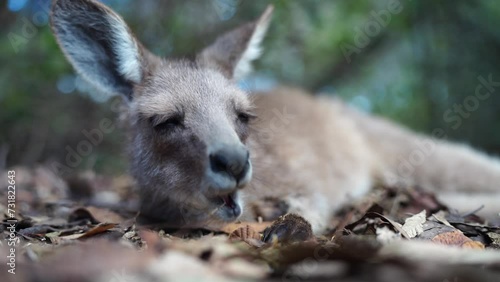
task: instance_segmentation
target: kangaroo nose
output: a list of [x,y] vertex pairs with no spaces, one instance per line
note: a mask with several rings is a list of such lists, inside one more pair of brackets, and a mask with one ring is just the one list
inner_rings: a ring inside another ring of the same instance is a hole
[[244,148],[224,148],[217,151],[209,155],[210,161],[210,167],[213,172],[217,174],[223,173],[227,173],[231,177],[235,179],[238,184],[243,179],[248,171],[250,166],[249,157],[249,152]]

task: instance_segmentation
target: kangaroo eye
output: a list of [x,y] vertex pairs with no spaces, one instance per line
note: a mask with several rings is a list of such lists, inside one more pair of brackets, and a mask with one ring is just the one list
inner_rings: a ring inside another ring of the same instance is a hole
[[240,112],[239,114],[238,112],[238,120],[242,123],[247,124],[256,117],[256,116],[249,113]]
[[150,118],[150,121],[154,129],[161,132],[167,131],[168,132],[178,128],[183,128],[184,126],[184,116],[181,114],[176,114],[174,115],[169,117],[165,119],[165,118],[154,117]]

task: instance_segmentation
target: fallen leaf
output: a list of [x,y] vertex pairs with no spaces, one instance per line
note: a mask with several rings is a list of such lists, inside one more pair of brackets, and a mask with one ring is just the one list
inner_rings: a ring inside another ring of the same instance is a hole
[[434,194],[428,191],[418,188],[411,189],[405,189],[404,191],[410,198],[409,208],[405,212],[411,212],[411,210],[416,212],[423,209],[430,212],[430,213],[434,213],[440,210],[447,210],[446,206],[439,201]]
[[400,233],[405,238],[409,239],[409,237],[405,230],[401,229],[402,225],[381,214],[384,211],[381,207],[376,204],[371,207],[370,208],[362,218],[355,222],[350,224],[345,227],[345,230],[352,231],[359,225],[365,224],[371,222],[371,220],[377,218],[379,219],[386,224],[392,226],[394,230]]
[[90,206],[86,207],[86,208],[93,216],[98,222],[107,223],[122,223],[124,220],[124,218],[118,214],[108,209],[101,208]]
[[258,247],[262,246],[264,244],[261,240],[261,234],[254,229],[249,225],[244,226],[246,227],[241,227],[237,229],[229,235],[229,239],[236,240],[240,240],[245,242],[253,246]]
[[99,224],[100,222],[96,219],[94,217],[87,209],[83,208],[77,208],[69,214],[68,218],[68,222],[74,222],[87,221],[91,223],[92,224]]
[[263,232],[265,229],[273,224],[273,222],[236,222],[234,223],[230,223],[222,227],[220,230],[221,231],[225,233],[230,234],[234,232],[236,230],[243,227],[248,226],[249,226],[257,232]]
[[101,223],[82,233],[77,234],[73,234],[59,237],[59,238],[69,240],[81,239],[91,237],[104,232],[108,230],[117,226],[117,224],[111,223],[113,224],[107,223]]
[[419,235],[423,232],[423,225],[426,221],[426,212],[427,211],[423,210],[421,212],[406,219],[404,224],[401,228],[408,234],[409,238],[413,238]]
[[80,238],[85,238],[90,237],[95,235],[106,231],[117,226],[117,224],[111,223],[101,223],[89,230],[84,233]]
[[459,230],[454,231],[442,233],[438,235],[431,239],[431,241],[446,245],[452,245],[464,247],[469,248],[479,249],[483,249],[485,248],[483,244],[479,242],[471,240],[471,239],[466,236]]
[[474,249],[485,249],[485,245],[480,242],[471,240],[472,241],[468,241],[464,243],[463,243],[461,247],[463,248]]
[[492,247],[498,249],[500,249],[500,234],[492,232],[488,232],[487,234],[488,238],[492,241],[491,246]]
[[439,211],[439,212],[432,215],[433,218],[445,225],[451,227],[453,227],[450,223],[446,218],[446,212],[444,211]]

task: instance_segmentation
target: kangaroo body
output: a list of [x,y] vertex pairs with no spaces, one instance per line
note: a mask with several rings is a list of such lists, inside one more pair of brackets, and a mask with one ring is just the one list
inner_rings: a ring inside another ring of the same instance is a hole
[[[458,206],[473,209],[485,204],[487,213],[499,212],[494,203],[499,203],[500,161],[466,147],[440,140],[444,134],[428,137],[411,132],[384,119],[366,115],[347,106],[339,100],[326,97],[315,98],[297,89],[279,88],[269,93],[247,94],[236,87],[235,80],[250,72],[250,62],[260,55],[260,46],[270,21],[272,8],[268,8],[259,19],[221,36],[191,61],[163,59],[151,54],[137,41],[121,18],[102,4],[89,0],[58,0],[53,3],[51,21],[53,30],[63,51],[78,72],[102,91],[122,94],[127,105],[123,118],[128,129],[128,148],[131,164],[131,172],[138,182],[141,196],[141,213],[148,218],[171,226],[215,228],[237,218],[254,219],[248,204],[269,197],[277,198],[286,202],[290,213],[300,214],[310,222],[315,232],[323,231],[331,214],[348,201],[364,195],[376,183],[404,187],[416,185],[435,191]],[[457,197],[456,193],[483,195],[479,201]]]
[[301,215],[311,222],[314,229],[322,229],[333,212],[349,200],[363,195],[371,188],[374,181],[376,161],[364,138],[356,128],[356,124],[345,114],[345,104],[327,98],[316,99],[295,89],[283,88],[267,94],[258,94],[253,98],[259,118],[249,142],[253,158],[254,176],[248,187],[244,192],[250,198],[263,197],[272,197],[284,200],[289,207],[289,211]]
[[254,178],[245,192],[252,199],[268,196],[284,199],[289,206],[291,212],[300,214],[310,221],[315,231],[322,230],[333,212],[344,204],[365,194],[376,184],[404,188],[417,186],[436,193],[439,199],[462,211],[472,211],[484,205],[480,213],[486,216],[496,215],[500,210],[500,162],[467,146],[444,141],[440,131],[433,137],[417,134],[388,120],[363,113],[351,108],[338,99],[324,97],[314,98],[298,89],[282,88],[266,94],[257,94],[254,101],[259,113],[262,117],[250,143],[253,152]]

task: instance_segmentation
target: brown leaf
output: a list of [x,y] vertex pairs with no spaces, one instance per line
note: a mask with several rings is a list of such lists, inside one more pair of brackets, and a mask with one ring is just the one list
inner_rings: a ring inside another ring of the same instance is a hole
[[241,227],[237,229],[229,235],[229,239],[234,240],[240,240],[245,242],[253,246],[259,247],[262,246],[263,242],[261,240],[261,234],[254,229],[249,225],[244,226],[246,227]]
[[477,241],[470,240],[472,241],[464,242],[466,243],[462,244],[462,248],[477,249],[484,249],[485,247],[481,242]]
[[117,224],[101,223],[88,230],[83,233],[73,234],[65,236],[62,236],[59,238],[69,240],[81,239],[91,237],[104,232],[108,230],[117,226]]
[[71,222],[83,220],[88,220],[91,224],[106,223],[122,223],[124,220],[124,218],[118,214],[108,209],[90,206],[83,208],[79,208],[73,211],[69,216],[68,221]]
[[442,244],[447,245],[451,245],[460,246],[465,248],[484,249],[484,245],[482,243],[475,241],[472,240],[466,236],[460,231],[459,230],[455,230],[455,231],[446,232],[436,235],[433,239],[432,237],[431,241]]
[[237,222],[233,223],[230,223],[222,227],[219,231],[229,234],[233,233],[236,230],[243,227],[249,226],[257,232],[262,232],[268,227],[272,225],[272,222],[260,222],[262,223],[256,222]]
[[357,221],[346,226],[345,229],[349,231],[354,231],[354,229],[361,225],[365,224],[371,220],[369,219],[374,219],[378,218],[379,219],[393,228],[393,230],[399,232],[405,238],[410,239],[409,235],[402,229],[402,225],[394,221],[387,217],[382,214],[383,210],[381,207],[376,204],[369,208],[365,215]]
[[111,223],[122,223],[124,220],[124,218],[118,214],[108,209],[101,208],[91,206],[87,207],[86,208],[93,216],[96,220],[100,222]]
[[434,193],[428,192],[422,189],[417,188],[413,189],[409,189],[405,190],[410,197],[410,201],[408,209],[407,207],[407,212],[412,211],[415,213],[420,211],[424,209],[430,213],[434,213],[440,210],[447,210],[446,206],[441,203],[436,197]]
[[101,223],[96,219],[94,217],[87,209],[83,208],[76,208],[68,217],[68,222],[78,222],[86,220],[91,223],[94,224],[96,224]]
[[84,233],[80,238],[84,238],[93,236],[95,235],[106,231],[117,226],[117,224],[111,223],[101,223],[89,230]]

